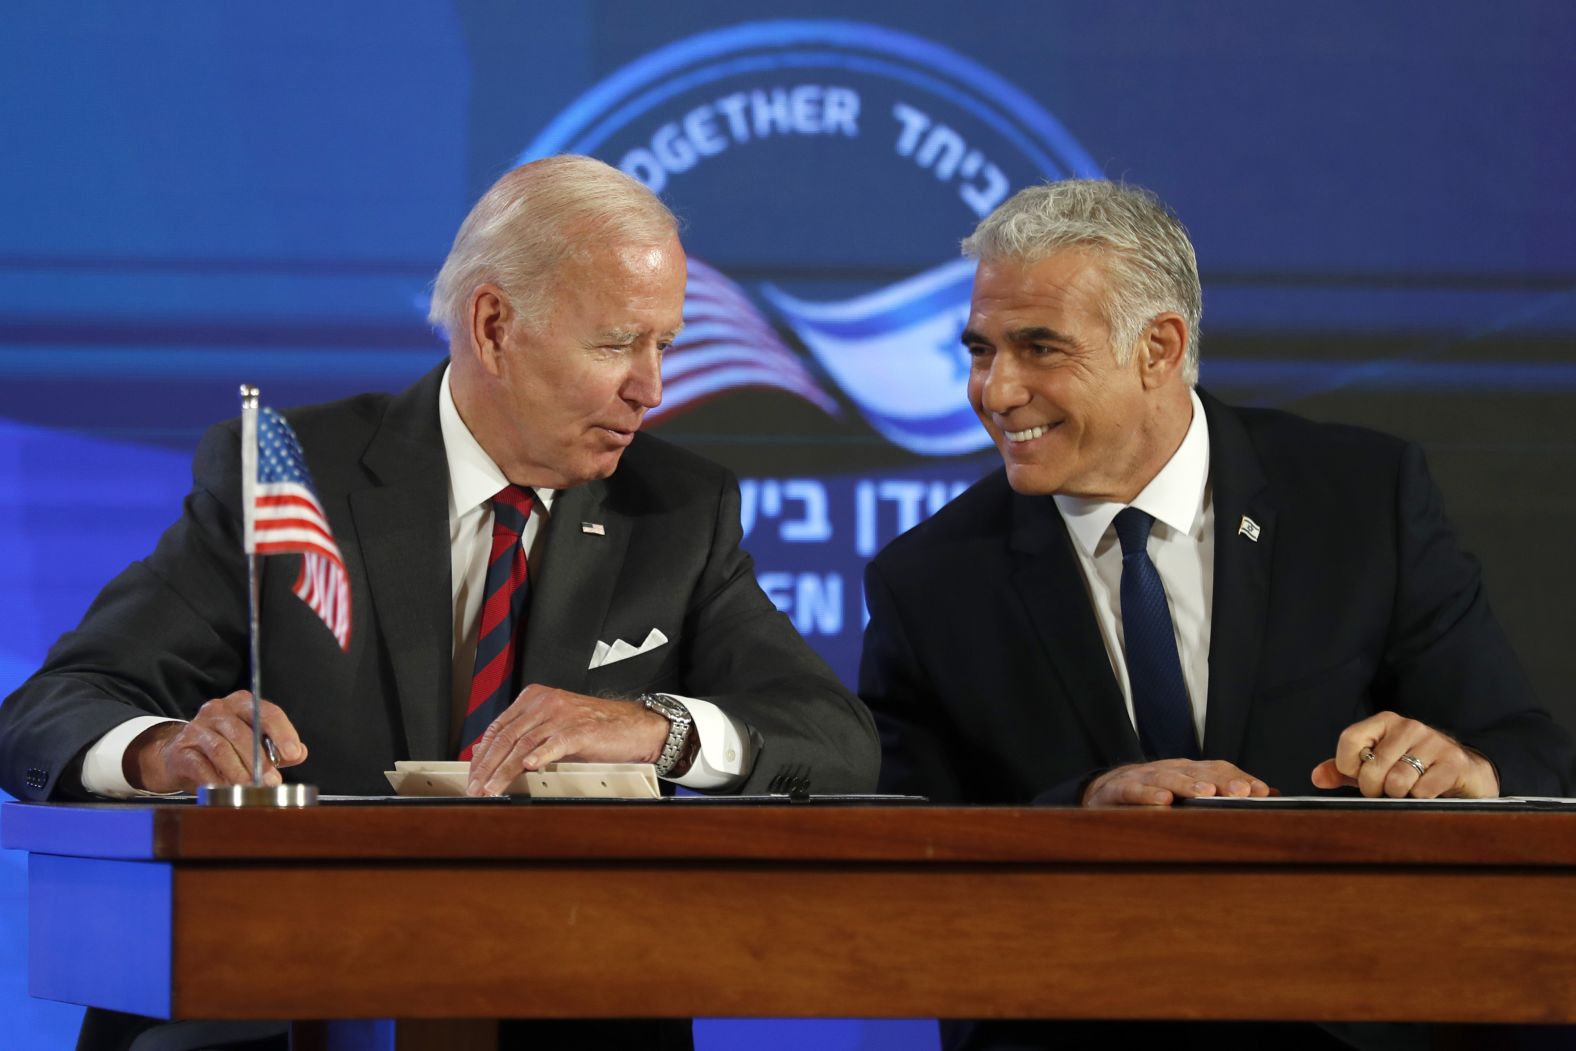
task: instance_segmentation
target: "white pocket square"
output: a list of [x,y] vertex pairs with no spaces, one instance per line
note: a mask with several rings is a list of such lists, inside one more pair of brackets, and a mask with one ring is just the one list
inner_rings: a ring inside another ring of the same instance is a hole
[[621,639],[615,639],[611,645],[601,641],[596,642],[588,669],[594,669],[649,652],[667,643],[668,639],[659,629],[653,628],[638,648]]

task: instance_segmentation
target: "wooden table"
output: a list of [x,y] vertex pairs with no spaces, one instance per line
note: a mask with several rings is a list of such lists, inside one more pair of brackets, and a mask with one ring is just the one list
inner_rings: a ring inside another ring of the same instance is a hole
[[1576,813],[1012,809],[790,805],[331,805],[295,812],[225,811],[181,805],[5,805],[3,846],[30,851],[30,989],[35,996],[173,1018],[439,1018],[649,1016],[1009,1017],[1576,1022]]

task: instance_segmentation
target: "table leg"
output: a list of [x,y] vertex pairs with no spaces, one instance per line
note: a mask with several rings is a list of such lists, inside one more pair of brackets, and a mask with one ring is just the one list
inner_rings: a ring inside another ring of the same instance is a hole
[[498,1022],[488,1019],[363,1019],[296,1021],[291,1024],[290,1051],[498,1051]]

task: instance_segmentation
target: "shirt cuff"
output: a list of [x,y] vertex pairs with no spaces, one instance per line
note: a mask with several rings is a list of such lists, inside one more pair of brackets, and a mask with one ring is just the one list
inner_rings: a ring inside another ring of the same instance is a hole
[[687,788],[699,790],[714,790],[734,787],[743,781],[754,764],[754,749],[752,740],[739,724],[710,702],[663,692],[667,696],[685,706],[693,720],[693,732],[698,736],[699,748],[689,769],[682,776],[665,779]]
[[169,795],[177,795],[181,793],[155,793],[133,788],[125,778],[123,764],[125,753],[131,743],[141,734],[151,727],[162,723],[183,721],[157,716],[143,716],[130,719],[113,728],[90,747],[84,758],[81,779],[84,789],[96,795],[120,799]]

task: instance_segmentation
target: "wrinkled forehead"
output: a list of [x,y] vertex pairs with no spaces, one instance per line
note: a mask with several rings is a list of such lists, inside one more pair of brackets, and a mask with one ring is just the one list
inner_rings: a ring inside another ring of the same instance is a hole
[[618,272],[631,276],[670,274],[675,270],[682,276],[687,264],[684,249],[676,233],[650,238],[617,238],[590,232],[572,238],[550,275],[555,281],[572,282],[608,272]]
[[544,290],[551,300],[547,313],[557,321],[569,321],[609,337],[636,337],[649,334],[672,335],[682,325],[687,261],[676,235],[662,242],[624,241],[585,245],[559,264]]
[[1105,303],[1110,297],[1111,279],[1103,252],[1075,246],[1037,258],[1006,257],[982,260],[977,270],[971,298],[971,321],[991,319],[1003,324],[1027,316],[1046,313],[1072,318],[1084,315],[1105,321],[1109,316]]

